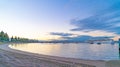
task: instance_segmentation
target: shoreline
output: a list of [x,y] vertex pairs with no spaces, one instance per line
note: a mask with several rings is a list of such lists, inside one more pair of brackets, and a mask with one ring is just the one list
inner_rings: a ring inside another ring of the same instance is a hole
[[[66,66],[64,67],[105,67],[106,61],[96,60],[88,60],[82,59],[68,58],[63,57],[51,56],[39,54],[32,53],[20,51],[19,50],[9,49],[7,46],[8,44],[3,45],[5,46],[1,45],[0,46],[0,54],[1,52],[5,52],[5,55],[6,53],[9,57],[13,56],[11,57],[15,57],[19,55],[20,57],[18,58],[23,58],[27,56],[29,56],[26,58],[31,57],[32,57],[32,59],[37,60],[41,61],[40,60],[45,61],[47,62],[42,64],[44,65],[45,64],[48,66],[39,66],[42,67],[50,67],[52,66],[49,66],[50,62],[53,66],[52,67],[62,67]],[[11,55],[11,53],[15,55],[16,56],[10,55],[9,56],[9,52]],[[14,58],[20,60],[18,61],[23,61],[23,60],[16,58]],[[39,62],[37,62],[37,63],[43,65]],[[33,67],[38,67],[36,66],[30,66]],[[33,62],[32,63],[36,62],[35,61]],[[63,66],[59,66],[62,65],[63,65]],[[27,60],[29,59],[25,59]],[[30,62],[28,62],[30,63],[32,62]],[[57,62],[57,66],[56,64]],[[29,60],[30,61],[30,58]]]

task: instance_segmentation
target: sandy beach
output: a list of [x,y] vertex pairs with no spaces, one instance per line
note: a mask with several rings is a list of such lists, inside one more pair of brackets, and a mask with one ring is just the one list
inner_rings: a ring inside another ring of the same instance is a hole
[[105,63],[106,63],[105,61],[89,60],[76,59],[72,58],[67,58],[61,57],[51,56],[36,54],[25,52],[20,51],[16,50],[9,50],[5,49],[1,48],[3,49],[0,48],[0,67],[105,67]]

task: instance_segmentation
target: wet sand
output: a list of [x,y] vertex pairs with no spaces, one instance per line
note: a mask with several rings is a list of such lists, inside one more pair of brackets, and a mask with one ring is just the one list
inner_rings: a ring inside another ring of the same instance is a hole
[[2,48],[1,46],[0,51],[0,67],[105,67],[105,63],[106,63],[105,61],[95,60],[85,60],[79,59],[69,58],[59,57],[53,56],[43,55],[31,53],[19,51],[17,50],[8,50],[8,48]]

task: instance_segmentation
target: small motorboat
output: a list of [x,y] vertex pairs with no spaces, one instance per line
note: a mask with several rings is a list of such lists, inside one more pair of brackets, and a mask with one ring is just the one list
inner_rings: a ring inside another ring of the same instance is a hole
[[100,45],[101,43],[100,42],[96,43]]
[[90,44],[94,44],[94,42],[90,42]]

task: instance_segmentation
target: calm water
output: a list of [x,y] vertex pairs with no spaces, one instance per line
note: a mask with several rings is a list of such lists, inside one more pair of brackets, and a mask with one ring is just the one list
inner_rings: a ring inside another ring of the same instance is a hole
[[92,44],[79,43],[75,43],[67,44],[68,43],[64,44],[60,43],[55,44],[43,43],[32,43],[28,44],[12,44],[8,46],[11,47],[11,48],[19,50],[24,51],[35,53],[48,55],[57,56],[65,57],[76,58],[84,59],[99,60],[117,60],[119,59],[119,55],[118,44],[110,45],[112,44],[100,44],[102,45]]

